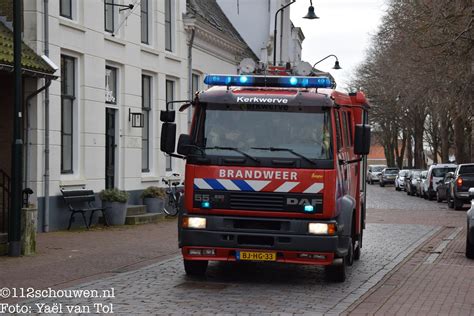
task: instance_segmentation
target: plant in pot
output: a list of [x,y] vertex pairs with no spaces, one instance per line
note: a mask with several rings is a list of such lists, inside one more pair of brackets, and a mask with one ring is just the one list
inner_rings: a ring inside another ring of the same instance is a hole
[[102,201],[102,207],[106,208],[107,221],[109,225],[124,225],[127,212],[127,202],[129,195],[127,192],[123,191],[114,188],[112,189],[105,189],[100,192],[99,196]]
[[141,197],[143,200],[143,204],[147,206],[147,211],[150,213],[163,213],[164,202],[166,197],[166,192],[164,188],[160,188],[155,186],[151,186],[147,188],[142,192]]

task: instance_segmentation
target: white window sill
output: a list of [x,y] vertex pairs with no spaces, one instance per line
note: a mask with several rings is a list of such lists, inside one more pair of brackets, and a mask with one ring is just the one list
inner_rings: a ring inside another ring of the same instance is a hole
[[141,51],[144,52],[157,56],[159,56],[159,52],[154,48],[153,47],[142,43],[141,47]]
[[176,62],[182,62],[182,59],[180,58],[176,55],[169,52],[165,52],[165,58]]
[[127,42],[114,36],[113,36],[109,33],[105,33],[104,35],[104,39],[107,41],[118,44],[122,46],[126,46]]
[[85,33],[87,29],[83,26],[77,23],[78,22],[67,18],[61,17],[60,16],[59,23],[60,25]]

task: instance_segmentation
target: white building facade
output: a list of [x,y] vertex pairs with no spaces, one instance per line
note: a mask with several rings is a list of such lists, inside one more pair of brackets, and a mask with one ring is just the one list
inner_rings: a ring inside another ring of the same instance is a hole
[[[183,174],[183,161],[166,157],[160,150],[160,129],[159,112],[164,109],[166,101],[188,99],[187,44],[182,18],[186,8],[186,0],[117,0],[95,1],[65,0],[39,1],[24,1],[24,40],[39,54],[43,54],[45,49],[45,39],[49,37],[49,57],[58,67],[61,78],[53,82],[49,90],[49,172],[45,168],[46,147],[45,126],[45,93],[39,95],[30,110],[30,124],[27,164],[26,185],[34,190],[39,211],[39,225],[47,231],[65,228],[69,214],[60,197],[60,188],[86,187],[97,192],[105,188],[117,188],[131,192],[130,204],[139,204],[138,195],[145,188],[151,185],[161,185],[161,178],[175,172]],[[178,133],[187,131],[187,113],[177,113]],[[131,113],[143,113],[143,127],[132,127]],[[49,188],[49,215],[45,216],[45,187]],[[45,35],[44,21],[48,23],[49,33]],[[50,14],[45,18],[45,5]],[[48,172],[49,184],[44,181]],[[134,8],[127,8],[130,3]]]
[[[252,50],[262,62],[266,63],[268,62],[273,63],[274,34],[275,25],[275,13],[285,5],[291,2],[291,0],[270,0],[266,1],[244,0],[217,0],[218,4]],[[301,61],[301,50],[304,37],[303,33],[299,27],[295,27],[290,19],[290,15],[291,5],[278,14],[276,26],[277,26],[276,59],[278,65],[285,65],[287,62],[294,63]]]
[[[51,231],[66,228],[70,214],[61,196],[61,189],[87,188],[97,193],[106,188],[116,188],[130,192],[129,204],[142,204],[139,195],[147,186],[163,186],[162,179],[175,173],[184,174],[184,160],[167,157],[160,150],[160,111],[165,109],[167,100],[189,100],[197,90],[205,89],[203,82],[206,73],[238,73],[239,63],[244,58],[258,59],[230,22],[215,0],[115,0],[93,1],[69,0],[24,1],[24,41],[40,55],[46,54],[58,68],[56,73],[60,78],[52,82],[47,93],[43,92],[33,99],[28,110],[28,125],[26,141],[25,186],[33,189],[34,194],[29,200],[38,206],[39,231]],[[191,110],[176,115],[177,134],[187,133],[191,114]],[[140,122],[134,122],[134,114],[142,114]],[[37,90],[44,85],[44,81],[38,80]],[[181,104],[172,104],[171,108],[178,109]],[[46,118],[50,127],[46,129]]]

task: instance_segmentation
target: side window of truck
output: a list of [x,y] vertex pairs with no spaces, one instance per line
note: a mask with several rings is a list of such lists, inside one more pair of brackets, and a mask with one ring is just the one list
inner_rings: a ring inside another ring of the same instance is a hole
[[349,147],[350,146],[350,142],[349,131],[346,112],[342,112],[342,125],[343,129],[344,145],[345,147]]
[[348,131],[349,133],[349,142],[352,147],[353,144],[353,135],[352,126],[353,128],[351,112],[347,112]]
[[339,112],[335,112],[334,114],[335,118],[336,130],[337,151],[339,151],[342,147],[342,142],[340,125],[340,121]]

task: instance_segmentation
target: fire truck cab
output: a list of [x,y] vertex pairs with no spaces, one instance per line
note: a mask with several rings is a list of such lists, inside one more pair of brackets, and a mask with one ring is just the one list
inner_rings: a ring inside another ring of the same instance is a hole
[[204,82],[212,87],[205,91],[197,93],[192,103],[181,107],[193,106],[194,114],[189,134],[180,136],[176,155],[174,112],[168,109],[161,114],[162,125],[161,150],[170,155],[186,159],[184,197],[178,220],[179,242],[187,274],[196,275],[205,274],[209,261],[270,261],[325,266],[327,278],[341,283],[346,277],[346,268],[360,257],[365,219],[365,180],[366,158],[370,144],[370,129],[367,118],[369,106],[363,93],[344,94],[331,89],[333,82],[327,77],[248,75],[208,75]]

